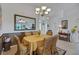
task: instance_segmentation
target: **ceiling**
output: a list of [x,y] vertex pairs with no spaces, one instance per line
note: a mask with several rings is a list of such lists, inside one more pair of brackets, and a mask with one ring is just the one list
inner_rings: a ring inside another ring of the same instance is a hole
[[64,12],[70,13],[71,11],[74,15],[74,11],[76,13],[78,9],[79,11],[79,3],[26,3],[24,4],[35,8],[37,7],[46,6],[50,8],[51,8],[51,14],[50,12],[51,18],[53,13],[55,15],[58,11],[60,15],[60,11],[62,14],[62,10],[64,10]]
[[[22,3],[20,4],[30,6],[36,8],[37,7],[46,6],[52,9],[50,10],[52,11],[51,14],[53,11],[57,10],[64,9],[66,10],[66,6],[68,11],[70,7],[71,9],[71,5],[73,9],[73,6],[76,6],[76,9],[78,7],[79,8],[79,3]],[[0,5],[0,16],[2,12],[1,9],[1,3]],[[15,4],[19,4],[21,3],[17,3]],[[7,4],[8,4],[8,3],[7,2]],[[79,9],[78,9],[78,10],[79,10]]]
[[74,5],[78,5],[79,7],[79,3],[23,3],[23,4],[34,7],[47,6],[52,8],[56,6],[61,6],[61,7],[65,6]]

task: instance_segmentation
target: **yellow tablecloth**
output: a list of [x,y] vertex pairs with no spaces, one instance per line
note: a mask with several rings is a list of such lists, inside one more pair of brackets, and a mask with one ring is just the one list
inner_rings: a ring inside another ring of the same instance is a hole
[[30,50],[30,54],[32,54],[32,51],[35,51],[37,47],[37,42],[43,40],[45,39],[43,38],[48,38],[52,36],[46,35],[32,35],[30,36],[24,37],[23,40],[28,41],[30,44],[30,48],[31,46]]

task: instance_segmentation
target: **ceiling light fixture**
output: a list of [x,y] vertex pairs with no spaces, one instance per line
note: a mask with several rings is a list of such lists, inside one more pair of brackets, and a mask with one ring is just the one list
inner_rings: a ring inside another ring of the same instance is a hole
[[51,10],[51,8],[47,8],[47,6],[42,6],[39,8],[35,8],[35,14],[43,16],[49,14],[49,13]]

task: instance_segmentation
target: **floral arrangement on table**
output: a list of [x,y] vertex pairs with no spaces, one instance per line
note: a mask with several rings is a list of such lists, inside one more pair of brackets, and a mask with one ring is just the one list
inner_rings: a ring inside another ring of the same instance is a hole
[[72,33],[75,33],[77,30],[77,26],[74,26],[71,30]]

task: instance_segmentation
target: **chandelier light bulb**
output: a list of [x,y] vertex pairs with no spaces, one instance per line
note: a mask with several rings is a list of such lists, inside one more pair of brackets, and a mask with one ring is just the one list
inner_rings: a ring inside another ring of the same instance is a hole
[[49,14],[49,13],[51,10],[51,8],[47,8],[47,6],[42,6],[39,8],[35,8],[35,14],[37,14],[38,16],[38,14],[42,16]]
[[38,10],[37,12],[36,10],[35,14],[39,14]]
[[40,11],[40,8],[36,8],[36,11]]
[[42,10],[46,10],[47,7],[46,6],[42,6],[41,8]]
[[52,10],[49,8],[46,10],[49,12]]
[[48,14],[48,11],[45,11],[45,14]]

